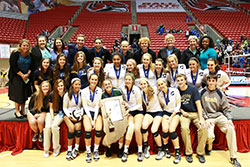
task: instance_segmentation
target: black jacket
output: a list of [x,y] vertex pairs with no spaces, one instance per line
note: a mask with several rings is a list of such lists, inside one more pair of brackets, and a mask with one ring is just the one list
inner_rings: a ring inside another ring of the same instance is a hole
[[[161,48],[158,54],[158,58],[159,58],[163,59],[164,63],[165,68],[166,67],[167,61],[167,56],[168,58],[167,51],[167,47],[163,47],[165,48]],[[177,48],[173,47],[173,52],[170,54],[175,54],[177,56],[178,60],[178,64],[183,64],[182,56],[181,55],[181,51]]]
[[[111,61],[111,55],[109,51],[107,49],[103,48],[102,49],[100,57],[103,59],[104,62],[104,67],[105,65],[105,64],[110,63],[111,63],[112,59]],[[92,62],[94,58],[95,57],[99,56],[100,51],[99,53],[96,53],[98,55],[95,55],[95,48],[94,46],[93,48],[89,50],[89,56],[87,58],[87,63],[88,63],[92,66],[93,66],[93,62]]]
[[187,69],[188,67],[189,69],[189,65],[188,62],[191,57],[196,57],[199,61],[200,52],[198,48],[195,55],[190,51],[189,47],[183,51],[182,56],[183,60],[183,64],[185,64]]
[[[134,55],[134,59],[136,60],[137,64],[141,64],[141,59],[144,53],[143,53],[141,48],[137,50]],[[156,58],[156,54],[152,49],[148,48],[147,54],[148,52],[152,57],[152,62],[155,63]]]

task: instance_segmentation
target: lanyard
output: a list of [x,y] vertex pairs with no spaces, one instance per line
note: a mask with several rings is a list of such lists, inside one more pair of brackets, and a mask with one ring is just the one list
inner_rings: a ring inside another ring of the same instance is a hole
[[175,75],[173,75],[173,69],[171,67],[171,74],[174,81],[175,83],[176,79],[176,75],[178,74],[178,65],[175,73]]
[[95,47],[94,50],[95,57],[101,57],[103,49],[102,47],[101,50],[97,55],[97,53]]
[[165,91],[162,91],[164,96],[166,105],[168,105],[169,99],[169,88],[167,88],[167,98],[166,96],[164,92]]
[[194,85],[195,85],[198,77],[198,71],[200,70],[197,69],[196,75],[194,79],[193,74],[191,70],[191,76],[193,84]]
[[92,103],[93,103],[95,96],[95,90],[96,90],[95,88],[92,95],[91,90],[90,91],[90,99]]
[[115,65],[113,66],[117,80],[119,80],[120,76],[121,68],[121,64],[118,71],[116,70]]
[[168,50],[168,48],[166,48],[166,52],[167,58],[170,54],[171,56],[171,54],[173,50],[172,48],[172,50]]
[[127,88],[127,101],[131,100],[130,99],[130,97],[132,90],[133,87],[132,86],[130,92]]
[[143,94],[144,100],[148,108],[148,104],[145,93],[143,91]]
[[157,80],[162,77],[162,74],[163,70],[161,70],[161,72],[159,78],[156,71],[155,72],[156,80]]
[[72,94],[74,98],[76,105],[78,105],[78,102],[79,98],[78,93],[76,97],[75,94],[72,90]]
[[149,66],[147,70],[146,71],[143,64],[143,69],[145,77],[148,78],[149,76]]

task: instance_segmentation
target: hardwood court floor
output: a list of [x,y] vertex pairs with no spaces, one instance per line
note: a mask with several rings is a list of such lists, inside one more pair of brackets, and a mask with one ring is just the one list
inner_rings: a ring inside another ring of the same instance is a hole
[[[10,155],[10,151],[0,153],[0,166],[3,167],[51,167],[49,166],[58,167],[70,167],[68,166],[77,167],[154,167],[158,166],[179,167],[233,167],[229,162],[229,152],[220,150],[218,151],[213,151],[211,156],[206,156],[206,163],[204,164],[199,163],[198,159],[193,155],[194,161],[193,163],[188,163],[183,156],[181,162],[176,165],[172,163],[174,158],[168,159],[164,157],[163,160],[157,161],[154,159],[156,155],[151,155],[150,159],[144,159],[143,162],[137,162],[137,155],[135,154],[129,155],[128,162],[124,163],[114,155],[112,158],[106,158],[105,155],[101,155],[99,161],[97,162],[92,161],[91,163],[86,163],[85,158],[86,152],[82,153],[74,160],[68,162],[65,158],[66,152],[61,153],[58,157],[53,157],[52,155],[48,158],[43,158],[43,151],[39,150],[24,150],[22,153],[15,156]],[[238,153],[238,159],[243,167],[250,167],[250,153]]]

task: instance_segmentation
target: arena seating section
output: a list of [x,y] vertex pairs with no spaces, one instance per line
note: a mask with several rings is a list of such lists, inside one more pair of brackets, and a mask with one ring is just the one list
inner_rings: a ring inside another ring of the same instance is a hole
[[47,30],[50,32],[51,32],[56,28],[59,26],[67,24],[69,19],[71,18],[79,7],[80,6],[61,6],[58,8],[53,8],[53,9],[38,13],[30,15],[28,26],[27,30],[24,37],[28,39],[31,43],[32,45],[36,43],[36,36],[42,32],[42,30]]
[[157,27],[161,24],[165,25],[165,30],[168,29],[173,29],[177,30],[178,29],[182,29],[183,33],[179,33],[173,34],[175,37],[176,43],[175,41],[175,46],[183,51],[187,46],[188,45],[187,40],[185,36],[185,32],[188,28],[189,31],[189,28],[186,22],[185,23],[186,15],[188,15],[184,12],[180,12],[172,13],[174,12],[171,12],[167,13],[138,13],[138,24],[147,25],[148,27],[149,34],[152,44],[151,49],[152,49],[158,53],[159,49],[165,46],[164,39],[166,32],[164,35],[160,35],[156,33]]
[[90,48],[92,48],[94,43],[95,42],[93,42],[96,37],[101,37],[103,40],[103,45],[109,49],[111,49],[114,43],[115,39],[120,39],[120,34],[123,25],[127,25],[131,24],[131,13],[119,13],[119,14],[115,12],[100,12],[92,13],[84,9],[74,22],[73,21],[72,26],[76,26],[79,27],[71,39],[72,43],[76,41],[76,36],[81,33],[85,35],[86,37],[85,45]]
[[238,7],[239,6],[249,12],[250,12],[250,4],[248,3],[238,3]]
[[19,41],[23,38],[25,31],[27,21],[26,20],[14,19],[10,18],[0,17],[0,42],[7,43],[19,43]]
[[[243,33],[246,38],[246,36],[250,37],[250,16],[240,10],[235,12],[221,11],[199,11],[192,8],[189,8],[197,19],[198,19],[201,24],[208,24],[214,28],[225,37],[227,38],[231,38],[235,41],[240,41],[240,37]],[[220,0],[221,2],[228,3],[230,3],[225,0]],[[231,4],[232,7],[238,8],[236,7]],[[187,7],[189,7],[188,4]]]

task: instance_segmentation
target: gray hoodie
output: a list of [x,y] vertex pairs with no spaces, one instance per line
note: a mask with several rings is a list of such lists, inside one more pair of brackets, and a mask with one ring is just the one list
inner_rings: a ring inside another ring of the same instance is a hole
[[221,91],[216,88],[217,89],[210,91],[206,86],[201,92],[201,101],[203,108],[203,114],[205,119],[212,118],[216,118],[222,115],[226,116],[230,121],[232,119],[232,115],[230,110],[227,98],[225,94]]

